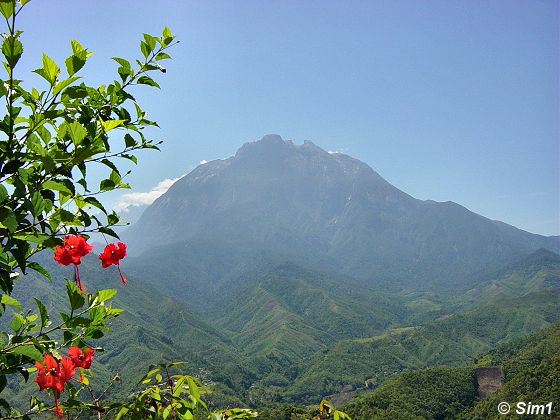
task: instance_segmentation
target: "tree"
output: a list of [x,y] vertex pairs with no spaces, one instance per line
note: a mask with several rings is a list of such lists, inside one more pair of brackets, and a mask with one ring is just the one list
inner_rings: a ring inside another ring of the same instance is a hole
[[[92,53],[75,40],[70,41],[71,53],[64,61],[64,69],[44,53],[40,67],[33,71],[43,79],[44,87],[26,89],[15,70],[24,50],[16,24],[18,15],[31,0],[0,0],[0,12],[6,22],[1,49],[6,77],[0,80],[0,100],[5,100],[5,112],[0,121],[0,418],[27,418],[51,410],[61,418],[64,410],[76,412],[78,416],[144,419],[192,419],[207,414],[210,420],[230,420],[254,418],[257,414],[253,410],[230,408],[211,413],[204,400],[206,390],[196,378],[178,373],[179,361],[152,367],[139,383],[140,389],[125,401],[109,403],[103,398],[118,379],[118,375],[97,394],[90,386],[90,369],[95,357],[94,342],[102,336],[109,320],[123,311],[112,306],[111,301],[118,291],[114,289],[92,291],[91,283],[86,288],[79,275],[80,259],[93,250],[87,242],[89,233],[96,232],[119,239],[112,227],[120,223],[119,215],[106,209],[98,197],[110,191],[128,187],[118,166],[125,160],[137,163],[135,152],[144,149],[158,149],[158,142],[146,137],[144,128],[158,125],[149,119],[133,95],[134,90],[142,86],[160,88],[153,75],[167,73],[161,62],[171,58],[167,51],[178,42],[166,26],[159,37],[145,34],[140,42],[140,58],[132,62],[120,57],[112,57],[117,66],[117,79],[98,86],[88,86],[79,75]],[[15,282],[25,282],[28,271],[32,269],[51,281],[58,281],[34,258],[40,253],[53,252],[55,261],[65,266],[73,266],[74,281],[66,281],[67,310],[58,315],[50,314],[42,300],[34,298],[36,309],[25,308],[13,295]],[[21,412],[2,397],[2,392],[20,374],[27,382],[32,376],[42,392],[52,393],[53,404],[44,402],[42,398],[32,397],[28,410]],[[107,244],[99,257],[103,268],[116,264],[123,284],[127,281],[120,269],[120,262],[126,255],[126,244]],[[323,400],[318,418],[349,418]],[[94,187],[89,172],[95,164],[107,168],[107,177]],[[105,213],[102,219],[95,215],[100,212]]]
[[[194,377],[173,373],[177,363],[162,365],[150,370],[140,383],[145,388],[126,401],[107,405],[103,398],[118,376],[97,396],[89,386],[88,371],[94,361],[93,343],[107,327],[107,321],[122,311],[109,303],[116,293],[114,289],[86,292],[79,275],[80,258],[92,251],[87,241],[88,233],[95,232],[119,238],[111,228],[119,223],[119,215],[106,209],[97,197],[111,190],[130,187],[124,182],[119,166],[123,159],[137,163],[135,152],[142,149],[157,149],[158,143],[146,137],[143,130],[157,123],[148,119],[132,92],[140,86],[159,87],[152,75],[167,72],[160,62],[171,58],[167,50],[178,42],[166,26],[160,37],[144,34],[140,44],[141,59],[132,62],[120,57],[113,58],[117,66],[117,79],[104,85],[90,86],[81,79],[80,72],[92,53],[75,40],[70,43],[71,53],[64,61],[64,69],[43,53],[41,67],[33,71],[44,80],[44,87],[26,89],[16,71],[23,49],[16,19],[30,0],[0,0],[0,12],[4,18],[6,31],[3,35],[2,52],[6,75],[0,82],[0,99],[5,101],[5,112],[0,123],[0,317],[11,317],[11,321],[0,323],[11,330],[0,330],[0,394],[15,375],[22,375],[27,381],[32,374],[41,391],[53,393],[53,407],[33,396],[28,410],[22,413],[0,398],[0,415],[4,418],[24,418],[51,409],[59,416],[67,409],[93,413],[95,417],[111,416],[137,418],[192,418],[194,412],[207,407],[202,398],[205,390]],[[66,284],[68,309],[57,320],[39,299],[35,299],[36,309],[27,309],[12,295],[15,281],[25,282],[28,271],[33,270],[51,280],[51,274],[33,258],[40,252],[53,251],[56,262],[74,267],[74,281]],[[104,267],[115,265],[127,254],[125,244],[108,244],[100,257]],[[95,164],[107,168],[107,177],[95,186],[91,185],[89,171]],[[216,418],[246,418],[255,416],[249,409],[211,414]],[[95,214],[101,211],[106,215],[100,219]]]

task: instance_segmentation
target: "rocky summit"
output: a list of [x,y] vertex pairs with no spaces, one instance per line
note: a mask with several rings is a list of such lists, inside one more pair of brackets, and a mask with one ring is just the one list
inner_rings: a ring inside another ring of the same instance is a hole
[[541,248],[559,252],[559,237],[546,237],[526,232],[504,223],[488,219],[452,202],[439,202],[415,199],[392,185],[365,163],[342,153],[329,153],[308,140],[299,146],[276,135],[266,135],[261,140],[245,143],[231,158],[211,161],[200,165],[176,183],[149,207],[124,236],[137,256],[147,252],[158,255],[160,259],[188,260],[196,253],[196,261],[181,268],[202,271],[211,276],[218,265],[227,273],[250,260],[266,258],[292,261],[306,267],[351,276],[367,283],[422,289],[468,288],[473,274],[496,269]]

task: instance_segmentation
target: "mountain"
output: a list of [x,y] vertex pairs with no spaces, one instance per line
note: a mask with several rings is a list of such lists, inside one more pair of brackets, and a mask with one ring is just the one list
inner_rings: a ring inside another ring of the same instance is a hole
[[[560,385],[560,322],[548,327],[526,337],[502,344],[483,357],[476,365],[471,364],[458,367],[438,367],[406,372],[387,381],[374,391],[362,394],[352,399],[341,408],[355,419],[385,419],[389,418],[416,419],[499,419],[504,417],[497,410],[498,404],[503,401],[508,402],[512,405],[512,414],[516,408],[514,403],[521,401],[537,404],[546,404],[552,401],[551,418],[556,418],[558,411]],[[504,372],[505,380],[501,388],[484,399],[480,399],[473,384],[473,367],[489,365],[501,366]]]
[[[360,389],[365,382],[368,387],[375,387],[391,375],[404,369],[444,364],[455,364],[472,360],[499,343],[520,337],[560,319],[560,255],[541,249],[493,274],[463,296],[442,304],[448,310],[436,319],[437,312],[431,314],[435,319],[422,323],[414,323],[415,319],[405,315],[400,317],[401,326],[388,328],[381,333],[370,337],[336,341],[327,351],[319,352],[301,365],[296,379],[284,392],[294,400],[311,400],[319,395],[336,393],[343,389]],[[420,309],[417,303],[428,300],[423,295],[419,298],[400,295],[393,298],[399,298],[411,314]],[[411,323],[409,327],[403,327],[407,321]],[[434,306],[438,301],[427,301]]]
[[461,305],[471,302],[476,305],[485,302],[489,303],[500,299],[518,297],[541,291],[560,292],[560,255],[545,249],[539,249],[525,258],[479,279],[480,283],[475,287],[463,294],[460,298]]
[[367,285],[375,285],[398,290],[404,287],[420,290],[467,290],[476,283],[477,274],[498,269],[540,248],[556,251],[560,249],[559,238],[536,235],[476,214],[455,203],[418,200],[393,186],[367,165],[347,155],[327,152],[310,142],[298,146],[275,135],[268,135],[257,141],[244,144],[233,157],[204,163],[175,183],[169,190],[146,209],[140,218],[124,235],[130,250],[139,256],[134,264],[138,272],[146,272],[157,260],[157,270],[163,277],[159,287],[184,297],[207,298],[229,282],[242,281],[247,268],[253,269],[263,264],[290,261],[308,268],[355,277]]
[[145,204],[131,206],[126,207],[124,210],[118,212],[121,219],[120,223],[124,223],[133,224],[139,219],[145,210],[149,206]]
[[530,333],[548,325],[560,319],[559,293],[541,292],[514,299],[507,299],[484,305],[468,311],[449,315],[423,325],[390,329],[378,335],[366,338],[336,341],[327,351],[317,353],[303,363],[295,381],[284,390],[283,394],[288,401],[312,401],[323,395],[336,394],[344,390],[351,390],[378,386],[391,376],[403,370],[438,365],[455,365],[473,360],[496,345]]
[[213,323],[229,333],[235,345],[256,370],[259,382],[251,387],[253,396],[264,389],[270,390],[277,386],[286,386],[299,375],[298,364],[304,363],[317,352],[322,353],[338,340],[343,339],[370,336],[402,322],[407,312],[403,301],[369,290],[353,290],[336,278],[286,263],[272,268],[269,272],[229,292],[222,300],[227,303],[215,311]]

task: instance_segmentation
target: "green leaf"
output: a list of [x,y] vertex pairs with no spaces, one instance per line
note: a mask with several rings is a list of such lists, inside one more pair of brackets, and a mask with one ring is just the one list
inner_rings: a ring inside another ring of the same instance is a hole
[[13,313],[13,317],[10,325],[12,330],[17,333],[25,323],[25,320],[21,314],[17,313]]
[[148,34],[144,33],[143,36],[145,41],[149,48],[150,52],[155,48],[156,44],[156,40],[157,38]]
[[104,213],[107,214],[107,212],[102,204],[94,197],[85,197],[84,200],[89,204],[99,209]]
[[53,89],[53,94],[56,95],[70,85],[75,81],[79,79],[81,77],[76,76],[72,76],[57,83]]
[[42,63],[43,67],[34,71],[40,75],[44,78],[52,85],[54,85],[56,79],[60,72],[60,69],[54,61],[47,55],[43,53],[42,58]]
[[17,220],[14,214],[12,213],[8,213],[3,220],[0,220],[0,225],[4,226],[5,227],[12,233],[13,233],[17,230],[18,226]]
[[30,411],[34,411],[36,412],[40,410],[47,410],[49,407],[49,405],[41,401],[37,398],[31,395],[29,403]]
[[140,49],[145,58],[147,58],[151,51],[151,50],[147,43],[143,41],[141,41],[140,44]]
[[155,60],[160,61],[158,60],[171,59],[171,56],[164,52],[160,52],[155,56]]
[[121,66],[122,67],[119,67],[117,71],[121,77],[121,79],[123,82],[124,83],[131,75],[132,77],[132,72],[131,70]]
[[76,145],[80,144],[82,140],[86,137],[87,133],[87,131],[79,122],[75,121],[71,123],[67,124],[67,133],[70,137],[71,139],[74,143]]
[[65,61],[66,68],[69,76],[72,76],[80,70],[85,64],[88,56],[92,54],[82,47],[80,43],[76,40],[71,40],[71,45],[73,54],[67,57]]
[[107,191],[115,189],[116,185],[112,180],[108,179],[105,179],[100,182],[100,188],[99,186],[100,191]]
[[1,185],[0,183],[0,203],[6,200],[8,197],[9,196],[7,190],[2,183]]
[[136,156],[127,154],[122,154],[121,157],[127,159],[131,161],[135,164],[137,164],[137,160]]
[[129,408],[125,406],[126,407],[121,408],[121,409],[117,414],[115,419],[118,420],[119,420],[129,412]]
[[116,185],[120,184],[121,180],[121,176],[120,175],[117,171],[113,170],[112,170],[110,174],[109,179]]
[[[149,378],[150,378],[155,374],[161,370],[161,367],[156,367],[158,368],[151,368],[141,379],[139,383],[149,383],[150,382]],[[147,382],[146,381],[147,379]]]
[[15,0],[2,0],[0,3],[0,13],[7,19],[8,19],[13,15],[15,6]]
[[72,195],[74,194],[64,183],[57,181],[52,180],[48,180],[43,183],[42,188],[44,189],[58,191]]
[[17,266],[22,270],[23,274],[25,274],[27,263],[27,259],[30,248],[30,244],[26,241],[16,240],[16,248],[12,247],[11,251],[12,255],[17,262]]
[[85,65],[86,61],[86,60],[81,58],[79,55],[74,54],[70,56],[68,56],[65,60],[65,65],[69,76],[73,76],[76,73]]
[[69,42],[71,42],[71,47],[74,54],[76,54],[87,50],[77,41],[78,40],[73,39]]
[[129,71],[130,71],[131,67],[130,63],[128,60],[118,57],[112,57],[113,60],[117,62],[120,66]]
[[118,215],[113,211],[113,213],[107,215],[107,223],[110,225],[114,225],[118,223],[119,223],[120,219]]
[[37,126],[36,132],[41,138],[45,144],[48,144],[52,137],[51,133],[46,127],[42,126],[38,127]]
[[33,299],[34,299],[38,308],[40,314],[41,320],[41,328],[43,328],[48,325],[49,321],[49,318],[48,313],[44,304],[38,299],[34,297]]
[[173,41],[175,37],[172,35],[171,30],[167,27],[165,27],[162,32],[162,36],[163,38],[161,41],[162,46],[166,47],[167,46]]
[[135,139],[129,134],[128,133],[124,135],[125,145],[128,149],[128,147],[134,147],[137,143]]
[[[50,280],[52,280],[52,278],[49,272],[45,269],[38,263],[34,261],[30,261],[32,262],[28,262],[28,266],[34,270],[41,274],[45,277]],[[47,237],[49,236],[45,235],[46,238],[49,238]]]
[[117,316],[124,311],[124,309],[116,308],[107,308],[106,311],[107,316],[111,316],[115,317]]
[[30,358],[36,361],[43,361],[43,355],[35,346],[31,345],[28,345],[24,346],[16,347],[13,351],[13,353],[18,354],[29,357]]
[[196,401],[201,402],[200,393],[199,389],[197,385],[191,377],[187,377],[187,380],[189,388],[189,393]]
[[66,283],[67,291],[72,311],[80,308],[85,304],[85,299],[82,293],[78,287],[73,282],[67,281]]
[[37,191],[36,191],[32,193],[30,200],[31,205],[31,209],[30,210],[32,215],[36,217],[42,213],[44,209],[45,205],[43,198],[39,192]]
[[101,123],[104,131],[107,132],[121,125],[124,121],[125,120],[109,120],[105,121],[102,121]]
[[23,48],[22,43],[15,37],[10,35],[5,37],[2,46],[2,52],[11,68],[15,67],[21,56],[23,52]]
[[88,95],[88,91],[84,85],[82,84],[81,84],[77,86],[71,86],[66,89],[65,88],[64,94],[73,99],[86,98]]
[[97,301],[100,303],[106,301],[110,299],[114,296],[116,295],[117,291],[116,289],[103,289],[105,290],[101,290],[97,291]]
[[140,107],[136,102],[133,102],[136,112],[138,120],[139,119],[143,119],[146,115],[146,114]]
[[46,155],[46,151],[44,147],[42,145],[41,141],[37,135],[33,133],[28,136],[28,137],[26,141],[27,145],[29,151],[36,154],[40,156],[44,156]]
[[99,227],[99,232],[113,237],[119,239],[119,237],[117,233],[111,229],[106,227],[105,227],[101,226],[103,227]]
[[140,76],[137,81],[137,84],[140,84],[152,86],[158,88],[160,88],[159,84],[153,80],[153,79],[148,76]]
[[0,297],[0,304],[12,306],[22,310],[22,306],[18,300],[8,295],[4,294],[3,293]]

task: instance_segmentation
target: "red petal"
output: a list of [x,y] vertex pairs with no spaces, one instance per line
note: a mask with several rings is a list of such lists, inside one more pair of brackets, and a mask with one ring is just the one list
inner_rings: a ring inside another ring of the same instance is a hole
[[61,360],[61,367],[60,371],[61,375],[62,388],[64,388],[64,383],[70,380],[74,374],[75,372],[75,366],[73,362],[70,358],[63,356]]
[[51,355],[47,354],[46,353],[43,357],[44,363],[47,371],[53,369],[58,370],[59,366],[57,361]]

